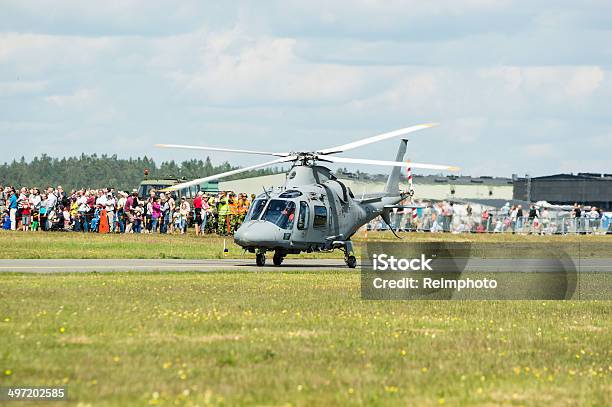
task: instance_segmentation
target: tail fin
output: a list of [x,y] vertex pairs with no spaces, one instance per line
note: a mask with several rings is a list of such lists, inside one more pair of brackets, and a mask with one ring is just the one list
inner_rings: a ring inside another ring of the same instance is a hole
[[[393,167],[393,168],[388,178],[384,191],[386,194],[393,195],[399,195],[399,182],[401,171],[401,167]],[[407,146],[408,140],[402,139],[397,153],[395,161],[403,161]]]

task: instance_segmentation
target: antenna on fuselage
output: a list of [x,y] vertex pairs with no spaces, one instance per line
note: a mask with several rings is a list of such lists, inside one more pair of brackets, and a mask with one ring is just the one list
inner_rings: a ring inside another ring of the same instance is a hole
[[265,186],[262,185],[262,188],[267,198],[270,199],[270,195],[269,194],[265,187]]

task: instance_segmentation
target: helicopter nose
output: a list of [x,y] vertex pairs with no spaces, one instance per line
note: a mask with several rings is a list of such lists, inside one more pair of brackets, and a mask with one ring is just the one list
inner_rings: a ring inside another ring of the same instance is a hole
[[275,225],[269,222],[261,221],[253,221],[243,225],[234,233],[234,239],[237,244],[244,247],[249,246],[262,246],[268,244],[272,244],[282,238],[282,235],[279,235],[280,229]]

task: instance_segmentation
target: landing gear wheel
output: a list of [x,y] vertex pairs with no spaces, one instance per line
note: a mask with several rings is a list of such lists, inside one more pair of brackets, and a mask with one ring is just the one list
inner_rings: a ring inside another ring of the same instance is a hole
[[356,256],[350,255],[346,258],[346,263],[349,268],[355,268],[357,264]]
[[279,253],[275,253],[273,257],[273,263],[275,266],[279,266],[282,264],[284,257],[283,255]]
[[256,264],[257,266],[262,267],[265,265],[266,259],[265,254],[263,253],[257,253],[256,256]]

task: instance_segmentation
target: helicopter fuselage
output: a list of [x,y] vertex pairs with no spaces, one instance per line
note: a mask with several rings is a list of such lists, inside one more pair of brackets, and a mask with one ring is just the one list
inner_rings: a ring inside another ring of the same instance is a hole
[[244,222],[236,232],[234,238],[236,243],[250,252],[259,252],[274,251],[279,255],[328,250],[339,248],[347,249],[347,243],[359,228],[382,213],[386,206],[399,203],[405,196],[401,194],[390,196],[383,194],[363,200],[356,199],[350,190],[325,167],[315,166],[296,165],[288,173],[285,185],[277,190],[264,192],[253,201]]

